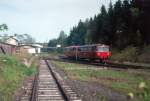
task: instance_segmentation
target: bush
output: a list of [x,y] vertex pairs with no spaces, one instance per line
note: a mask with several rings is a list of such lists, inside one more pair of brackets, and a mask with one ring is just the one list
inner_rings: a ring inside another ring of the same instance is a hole
[[141,53],[138,58],[139,62],[143,62],[150,63],[150,46],[145,46],[141,52]]
[[124,61],[129,61],[134,62],[138,61],[138,49],[135,47],[130,46],[121,51],[116,50],[112,51],[111,61],[112,60],[116,60],[121,62]]

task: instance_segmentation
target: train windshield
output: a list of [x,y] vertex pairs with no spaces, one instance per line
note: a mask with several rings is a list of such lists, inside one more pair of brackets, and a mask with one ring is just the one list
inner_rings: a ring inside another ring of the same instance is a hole
[[98,47],[97,51],[100,52],[109,52],[109,47]]

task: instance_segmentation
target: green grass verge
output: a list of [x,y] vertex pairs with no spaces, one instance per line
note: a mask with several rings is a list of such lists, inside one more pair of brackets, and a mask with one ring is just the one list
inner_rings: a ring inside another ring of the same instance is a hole
[[24,65],[16,58],[13,56],[1,55],[0,53],[0,101],[10,101],[12,100],[12,96],[16,90],[20,85],[20,84],[25,77],[28,76],[29,76],[35,73],[36,71],[35,65],[33,65],[29,68],[28,68]]
[[55,65],[61,69],[63,69],[66,73],[69,78],[83,81],[90,82],[96,82],[101,84],[112,89],[113,90],[124,93],[124,94],[128,94],[129,92],[138,93],[139,90],[137,90],[138,88],[138,84],[143,81],[147,83],[149,86],[150,88],[150,82],[147,76],[147,74],[141,73],[143,74],[136,73],[138,72],[119,71],[115,70],[97,69],[90,69],[93,68],[88,66],[77,64],[71,63],[67,63],[55,61],[52,61],[53,65]]

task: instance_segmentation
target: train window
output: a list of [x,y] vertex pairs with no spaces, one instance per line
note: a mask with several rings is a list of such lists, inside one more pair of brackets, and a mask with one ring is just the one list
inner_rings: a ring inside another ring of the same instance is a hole
[[88,51],[88,47],[84,47],[84,51]]
[[68,48],[65,48],[65,51],[68,51]]
[[81,51],[84,51],[84,48],[82,46]]
[[86,51],[86,48],[84,46],[83,51]]
[[72,51],[72,48],[69,48],[69,51]]
[[109,47],[103,47],[103,50],[107,52],[109,52]]
[[81,46],[80,50],[83,51],[83,48]]
[[78,51],[81,51],[81,48],[78,48]]
[[86,51],[88,49],[86,47],[82,47],[81,50],[82,51]]
[[82,51],[85,51],[85,49],[86,48],[82,47]]
[[92,46],[92,51],[95,51],[96,50],[96,46]]
[[88,47],[88,51],[92,51],[92,47]]
[[68,51],[71,51],[71,48],[67,48]]
[[98,50],[100,52],[109,52],[109,47],[98,47],[97,51]]
[[73,48],[73,51],[76,51],[77,48]]

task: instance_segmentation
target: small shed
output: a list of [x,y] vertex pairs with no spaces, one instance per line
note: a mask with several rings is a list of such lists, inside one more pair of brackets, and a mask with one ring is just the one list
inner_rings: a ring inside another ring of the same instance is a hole
[[20,53],[26,53],[33,54],[37,54],[41,53],[41,48],[44,46],[37,44],[23,44],[19,46]]

